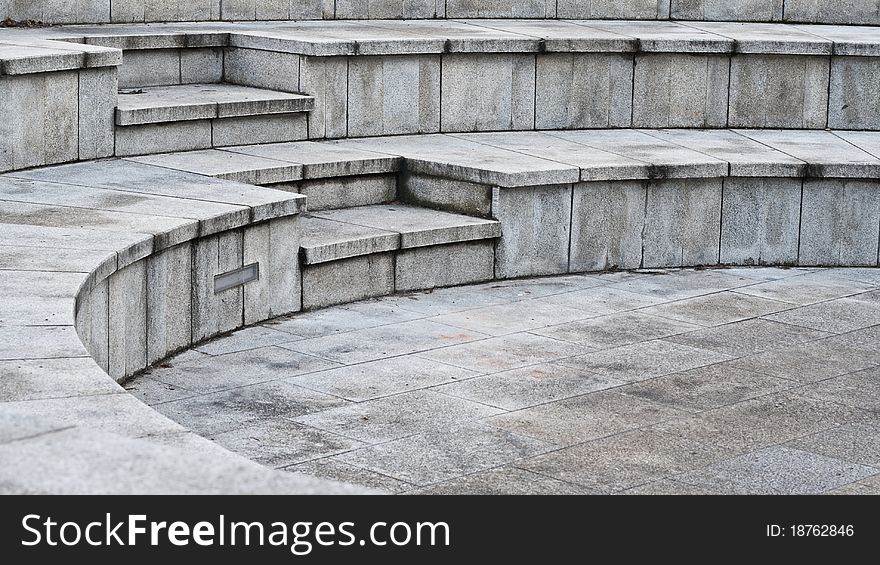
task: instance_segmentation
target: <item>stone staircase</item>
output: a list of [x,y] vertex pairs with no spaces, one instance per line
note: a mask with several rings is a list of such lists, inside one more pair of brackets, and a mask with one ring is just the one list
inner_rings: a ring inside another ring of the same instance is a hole
[[[90,357],[120,382],[175,351],[224,332],[289,313],[393,293],[498,279],[602,270],[727,265],[879,266],[880,250],[880,7],[878,0],[755,0],[493,1],[399,2],[205,0],[188,5],[147,0],[116,0],[85,8],[85,2],[0,2],[0,21],[5,16],[87,25],[0,29],[0,228],[11,272],[25,271],[33,261],[66,285],[58,290],[29,286],[32,275],[10,274],[11,318],[0,317],[0,361],[53,357],[53,375],[38,371],[41,383]],[[142,407],[87,409],[104,391],[91,380],[59,406],[51,430],[77,423],[97,430],[130,430],[132,458],[156,451],[138,434],[170,429],[165,419],[146,426],[150,412]],[[174,475],[174,452],[161,451],[150,485]],[[219,290],[217,281],[240,278],[243,284]],[[75,290],[63,273],[76,262]],[[107,402],[137,404],[125,394]]]

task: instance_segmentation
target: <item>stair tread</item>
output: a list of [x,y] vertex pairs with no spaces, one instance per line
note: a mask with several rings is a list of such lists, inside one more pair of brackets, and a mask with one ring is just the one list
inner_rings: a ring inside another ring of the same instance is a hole
[[301,164],[218,149],[159,154],[127,158],[128,160],[196,174],[259,185],[272,184],[299,181],[303,176],[303,168]]
[[233,117],[302,112],[313,109],[314,99],[309,96],[225,83],[210,83],[166,86],[144,87],[134,89],[120,90],[116,114],[116,125],[122,126]]
[[365,206],[313,213],[302,218],[303,232],[301,246],[304,252],[306,265],[387,251],[486,239],[493,239],[501,236],[499,222],[408,205],[395,204]]

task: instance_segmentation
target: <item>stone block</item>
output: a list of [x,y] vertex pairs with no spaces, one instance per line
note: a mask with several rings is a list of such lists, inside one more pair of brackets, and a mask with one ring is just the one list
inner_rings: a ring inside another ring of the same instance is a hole
[[417,56],[357,57],[350,59],[348,82],[348,135],[355,137],[393,134],[434,133],[440,130],[440,55],[423,55]]
[[286,20],[289,16],[290,0],[225,0],[221,5],[221,19],[234,21],[239,20]]
[[763,22],[782,21],[784,0],[671,0],[671,18],[681,20],[690,20]]
[[212,142],[214,147],[254,144],[273,143],[302,140],[306,139],[308,123],[307,115],[303,113],[281,114],[272,115],[235,117],[212,120]]
[[733,127],[822,129],[826,127],[827,117],[830,57],[808,56],[737,55],[732,58],[730,70],[730,98],[729,125]]
[[192,343],[197,343],[211,337],[240,327],[243,323],[243,287],[237,287],[215,294],[214,276],[243,267],[242,233],[238,229],[198,240],[193,245],[192,308]]
[[537,56],[536,112],[535,129],[562,129],[630,127],[632,118],[633,59],[631,55],[621,54],[590,54],[556,53]]
[[592,0],[586,3],[582,0],[557,0],[557,17],[575,19],[579,18],[612,19],[636,19],[643,20],[665,19],[669,17],[670,9],[670,0]]
[[718,264],[722,187],[722,181],[718,179],[694,180],[665,180],[652,182],[648,184],[644,238],[643,267],[648,268],[712,265]]
[[495,273],[497,278],[508,278],[566,273],[569,268],[568,254],[570,237],[572,185],[551,185],[551,186],[493,189],[492,214],[503,225],[503,236],[497,243]]
[[828,124],[830,128],[880,131],[880,97],[877,93],[877,86],[880,82],[880,57],[834,57],[831,62],[831,72],[829,96],[829,109]]
[[574,185],[572,216],[570,262],[570,272],[599,271],[610,269],[632,269],[641,267],[642,255],[642,236],[645,220],[646,186],[644,182],[634,181],[588,182]]
[[840,24],[862,24],[875,25],[880,24],[880,4],[875,0],[785,0],[785,20],[793,22]]
[[201,48],[197,49],[185,49],[180,51],[180,84],[206,83],[219,83],[224,81],[224,75],[223,50],[219,48]]
[[722,55],[708,55],[673,53],[669,54],[644,54],[636,57],[633,92],[633,127],[686,128],[725,127],[727,120],[727,107],[729,76],[729,57]]
[[391,252],[369,255],[309,266],[303,269],[303,309],[313,309],[370,298],[388,295],[394,293],[394,265],[393,256]]
[[408,174],[403,176],[399,190],[401,200],[410,203],[460,213],[486,217],[491,213],[492,201],[492,186],[465,181],[454,180],[441,177],[416,174]]
[[124,127],[116,129],[116,156],[120,157],[161,153],[207,149],[212,148],[212,129],[210,120],[193,121],[169,123],[165,124],[152,124]]
[[402,250],[396,257],[395,266],[395,291],[400,292],[419,290],[481,282],[494,279],[494,252],[495,242],[491,240],[481,240]]
[[126,50],[123,55],[123,63],[119,68],[119,88],[124,89],[135,89],[141,87],[180,84],[181,74],[181,64],[180,49],[147,49],[145,50]]
[[874,181],[820,179],[804,181],[801,227],[799,264],[804,265],[838,266],[876,266],[878,262],[878,236],[880,228],[880,185]]
[[115,23],[161,22],[172,21],[202,21],[215,20],[219,19],[221,0],[190,0],[186,1],[164,0],[113,0],[111,4],[111,19]]
[[308,139],[323,138],[339,138],[347,135],[347,124],[348,60],[344,57],[302,57],[300,63],[300,92],[315,97],[314,108],[309,114],[308,125]]
[[441,0],[336,0],[335,5],[335,19],[431,19],[445,16],[445,3]]
[[273,187],[293,191],[307,196],[309,210],[314,211],[363,206],[390,202],[396,199],[397,193],[397,176],[392,174],[351,177],[342,177],[301,181],[296,185],[282,186],[277,185]]
[[302,291],[299,262],[300,235],[299,216],[290,216],[271,220],[245,229],[243,239],[243,264],[247,265],[255,263],[260,264],[260,280],[244,285],[244,321],[246,325],[298,311],[301,309]]
[[441,114],[441,132],[462,132],[533,129],[535,116],[535,56],[530,54],[453,54],[444,56],[442,71]]
[[555,0],[446,0],[446,17],[451,18],[554,18],[556,14]]
[[234,48],[226,50],[223,61],[225,79],[227,82],[286,92],[298,92],[300,87],[300,56],[295,54],[265,51],[250,49]]
[[76,328],[79,336],[92,358],[102,370],[109,373],[109,282],[107,278],[96,285],[91,291],[87,291],[79,301],[76,317]]
[[192,331],[192,244],[186,243],[165,250],[158,254],[151,256],[147,261],[147,363],[153,364],[173,353],[191,345]]
[[88,160],[113,156],[114,150],[114,110],[116,106],[118,85],[116,68],[105,69],[85,69],[79,72],[79,160]]
[[132,264],[111,275],[109,280],[109,375],[119,382],[147,367],[147,261],[143,260]]
[[0,76],[0,99],[3,103],[0,107],[0,171],[19,169],[76,160],[78,154],[79,80],[76,70],[20,76]]
[[802,183],[800,179],[729,178],[724,180],[721,220],[721,234],[720,263],[725,264],[750,265],[792,265],[797,263]]
[[54,0],[38,2],[15,0],[2,0],[0,4],[0,17],[8,17],[14,20],[34,20],[49,23],[107,23],[110,18],[110,0]]

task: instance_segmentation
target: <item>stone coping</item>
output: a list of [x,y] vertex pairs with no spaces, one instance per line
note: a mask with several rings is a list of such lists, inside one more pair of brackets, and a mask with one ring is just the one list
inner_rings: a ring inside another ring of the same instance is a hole
[[875,56],[880,55],[880,38],[876,27],[809,24],[586,20],[355,20],[341,21],[136,24],[55,27],[36,30],[1,30],[0,41],[28,42],[55,39],[79,44],[81,50],[96,46],[121,49],[170,49],[212,47],[233,47],[316,56],[329,56],[506,52],[525,53],[558,52],[679,52],[686,53]]
[[[253,494],[358,493],[364,490],[304,476],[271,471],[218,447],[143,405],[114,382],[89,354],[74,329],[75,302],[118,271],[165,248],[234,228],[300,214],[305,200],[301,196],[124,161],[86,163],[20,173],[24,178],[0,176],[0,409],[0,493],[142,493],[249,493]],[[40,180],[47,175],[55,180]]]

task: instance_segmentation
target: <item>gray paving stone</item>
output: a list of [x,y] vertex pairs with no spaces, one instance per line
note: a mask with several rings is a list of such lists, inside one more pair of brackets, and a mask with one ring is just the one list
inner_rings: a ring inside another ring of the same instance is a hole
[[625,382],[552,363],[542,363],[536,365],[515,369],[444,385],[434,388],[439,392],[508,410],[516,410],[620,386]]
[[167,384],[184,388],[201,394],[265,382],[279,380],[300,374],[331,368],[337,365],[329,361],[301,354],[275,346],[270,346],[223,355],[202,357],[186,363],[176,363],[172,369],[153,374],[153,378]]
[[763,316],[792,308],[790,304],[773,300],[726,291],[721,293],[706,295],[658,305],[643,309],[643,313],[678,320],[696,325],[709,326],[716,326]]
[[599,439],[527,460],[517,464],[526,469],[561,480],[603,490],[618,491],[638,486],[644,483],[712,463],[722,458],[726,453],[722,450],[685,439],[649,430],[634,430],[610,437]]
[[[831,55],[833,48],[833,42],[816,34],[812,34],[800,28],[784,24],[700,22],[693,24],[695,28],[735,40],[737,54],[811,55]],[[780,0],[773,0],[765,4],[775,4],[776,17],[766,19],[765,21],[778,21],[782,19],[782,4]],[[739,21],[755,21],[760,19],[755,14],[757,10],[745,8],[746,16]]]
[[827,179],[832,178],[875,178],[876,174],[872,172],[876,170],[880,164],[877,158],[830,133],[823,131],[802,131],[794,132],[783,130],[735,130],[740,134],[778,150],[807,163],[809,175]]
[[285,418],[272,418],[248,423],[238,429],[217,434],[212,439],[230,450],[266,466],[278,468],[351,450],[363,445],[359,442],[302,425]]
[[[430,391],[413,391],[350,405],[295,418],[300,423],[371,444],[380,443],[435,430],[445,430],[449,427],[501,413],[499,409]],[[345,457],[344,461],[361,466],[357,461]]]
[[385,474],[413,484],[424,486],[468,473],[481,471],[549,450],[551,446],[546,443],[480,424],[472,424],[464,426],[455,426],[450,431],[425,433],[357,450],[338,456],[339,460]]
[[676,480],[708,487],[714,491],[729,494],[801,495],[810,494],[820,494],[828,490],[877,474],[878,469],[846,462],[798,450],[781,447],[772,447],[713,465],[704,469],[678,476]]
[[838,337],[826,338],[800,345],[775,349],[753,356],[739,359],[730,364],[735,367],[805,383],[817,381],[868,368],[880,363],[880,355],[852,344],[848,334]]
[[517,433],[561,446],[568,446],[650,425],[686,414],[673,408],[608,391],[601,391],[595,393],[504,414],[486,419],[486,423]]
[[875,425],[854,423],[827,430],[811,436],[799,438],[785,444],[786,447],[814,453],[827,457],[831,457],[854,463],[876,467],[880,467],[880,429]]
[[332,480],[393,493],[400,493],[410,490],[414,486],[397,479],[329,458],[314,460],[285,468],[286,471],[301,473],[312,476],[322,477]]
[[568,322],[591,317],[586,312],[566,306],[544,303],[538,309],[528,301],[509,304],[501,304],[446,314],[432,318],[434,321],[486,334],[496,335],[504,335],[541,328],[561,322]]
[[662,340],[656,340],[592,353],[559,361],[563,365],[625,381],[634,382],[721,362],[731,358],[727,355],[704,349],[680,345]]
[[489,337],[485,334],[459,328],[429,320],[414,320],[393,325],[376,327],[358,330],[345,334],[339,334],[303,340],[283,345],[286,348],[309,355],[345,364],[353,364],[435,349],[439,344],[452,345]]
[[591,495],[600,494],[596,490],[568,483],[525,470],[510,467],[501,468],[472,474],[435,484],[411,493],[419,495],[512,495],[516,496],[533,495]]
[[715,445],[741,453],[748,451],[786,442],[795,438],[813,434],[851,422],[862,422],[871,416],[856,409],[833,403],[806,398],[790,392],[780,392],[728,406],[706,411],[694,416],[663,422],[654,427],[661,431],[696,440],[707,445]]
[[67,325],[75,322],[70,304],[73,298],[77,296],[80,286],[86,282],[83,273],[55,273],[9,270],[4,270],[0,282],[0,325]]
[[400,233],[323,217],[309,215],[302,219],[303,239],[301,248],[305,264],[315,264],[397,250],[400,246]]
[[202,436],[212,436],[229,431],[245,428],[255,422],[271,418],[290,418],[345,405],[347,402],[340,398],[305,389],[282,381],[277,382],[260,383],[153,405],[156,411],[180,423],[190,430]]
[[748,273],[724,270],[707,270],[699,271],[686,269],[679,271],[667,271],[657,270],[647,271],[645,276],[631,278],[611,284],[608,288],[619,289],[667,300],[678,300],[741,287],[754,284],[757,280]]
[[412,315],[421,317],[447,314],[494,305],[506,302],[506,299],[479,286],[470,286],[473,292],[462,293],[455,289],[437,289],[421,292],[413,292],[387,298],[383,300],[397,306],[405,311],[409,311]]
[[583,311],[589,317],[593,317],[634,310],[660,304],[663,300],[655,297],[607,286],[599,286],[597,287],[556,294],[536,299],[539,304],[553,304]]
[[434,349],[418,354],[422,357],[483,373],[495,373],[511,369],[553,361],[581,354],[586,350],[582,347],[572,343],[526,333],[521,333]]
[[222,355],[275,345],[301,339],[293,334],[262,326],[256,326],[236,331],[199,346],[195,350],[211,355]]
[[738,288],[737,293],[771,299],[795,304],[806,305],[823,301],[851,296],[870,289],[870,285],[844,279],[834,279],[821,274],[804,274]]
[[796,383],[785,379],[741,370],[737,368],[736,362],[727,362],[680,372],[622,387],[618,391],[625,394],[668,405],[679,409],[699,411],[735,404],[741,401],[796,387]]
[[831,334],[799,326],[761,319],[753,319],[705,329],[669,337],[665,340],[685,345],[689,345],[737,357],[762,353],[777,348],[798,345],[830,336]]
[[292,334],[297,337],[318,337],[411,320],[425,316],[415,312],[395,306],[391,298],[380,301],[367,301],[349,304],[330,309],[297,314],[270,321],[263,324],[267,327]]
[[608,315],[532,330],[533,333],[576,343],[591,349],[608,349],[662,338],[699,329],[696,325],[646,314],[643,310]]
[[873,412],[880,410],[880,394],[876,387],[876,380],[880,373],[880,369],[874,367],[857,372],[817,382],[804,387],[798,391],[808,397],[820,400],[835,402],[864,409]]
[[223,150],[302,165],[303,178],[310,179],[395,172],[400,168],[400,157],[358,149],[339,142],[324,142],[320,143],[303,141],[277,144],[240,146],[227,148]]
[[730,53],[734,48],[733,40],[714,34],[699,30],[693,27],[675,22],[602,21],[589,22],[591,27],[613,32],[638,39],[640,43],[640,50],[645,52],[722,53]]
[[849,298],[844,298],[836,300],[814,304],[766,316],[766,319],[832,333],[844,333],[880,324],[880,304],[871,304]]
[[691,485],[674,480],[674,479],[667,478],[647,483],[643,485],[623,491],[619,494],[628,495],[671,496],[692,495],[710,495],[714,494],[712,490],[706,487]]
[[136,378],[126,382],[124,386],[126,391],[133,396],[146,404],[151,405],[193,397],[195,393],[184,388],[175,386],[160,382],[151,378],[152,371],[148,370]]
[[472,378],[480,373],[411,355],[407,355],[302,375],[288,379],[291,383],[353,401],[358,402]]

